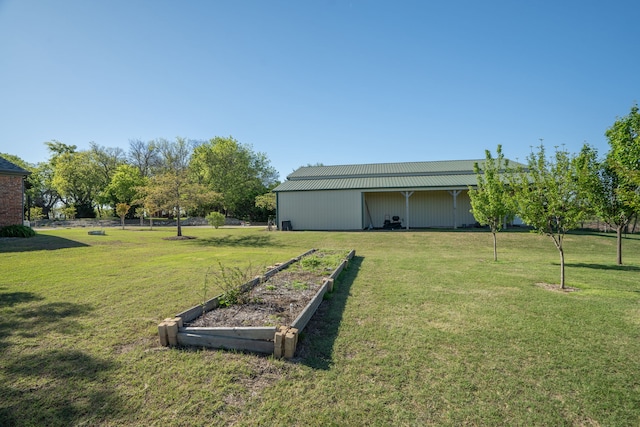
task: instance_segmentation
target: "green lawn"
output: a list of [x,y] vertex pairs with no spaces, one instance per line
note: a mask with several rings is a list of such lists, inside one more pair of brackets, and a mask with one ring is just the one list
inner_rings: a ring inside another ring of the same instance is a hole
[[[624,239],[624,267],[615,266],[615,236],[577,233],[566,237],[567,285],[581,289],[567,294],[541,288],[535,284],[559,282],[559,257],[550,239],[530,233],[512,232],[498,234],[499,262],[493,262],[490,233],[457,231],[383,232],[270,232],[254,228],[218,229],[185,227],[183,233],[199,239],[179,241],[162,240],[175,234],[175,229],[106,229],[107,236],[89,236],[86,229],[47,230],[30,239],[0,240],[0,425],[105,425],[186,426],[209,425],[480,425],[533,425],[640,426],[640,236]],[[158,322],[202,301],[204,274],[219,261],[228,266],[265,266],[288,259],[311,248],[356,249],[356,256],[303,334],[295,360],[283,361],[263,356],[222,351],[162,348],[157,341]]]

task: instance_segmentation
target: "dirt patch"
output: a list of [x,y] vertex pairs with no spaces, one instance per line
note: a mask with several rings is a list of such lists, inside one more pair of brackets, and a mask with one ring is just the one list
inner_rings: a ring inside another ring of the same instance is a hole
[[242,296],[245,303],[222,308],[217,308],[207,313],[184,326],[205,327],[236,327],[249,326],[253,327],[290,325],[315,296],[323,284],[324,279],[328,277],[339,265],[349,252],[343,251],[317,251],[288,267],[252,289]]
[[565,286],[564,290],[559,284],[537,283],[535,285],[542,288],[546,290],[566,293],[579,291],[580,289],[578,288]]

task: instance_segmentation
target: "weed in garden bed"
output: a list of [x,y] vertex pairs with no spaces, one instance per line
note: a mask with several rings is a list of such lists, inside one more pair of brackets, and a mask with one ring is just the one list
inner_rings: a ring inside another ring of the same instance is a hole
[[256,277],[259,270],[254,268],[250,265],[244,268],[236,267],[230,267],[223,265],[219,260],[218,264],[219,270],[211,272],[211,277],[215,286],[223,290],[223,292],[218,301],[220,307],[227,307],[239,304],[246,304],[252,301],[250,295],[251,289],[244,286],[252,279]]
[[308,288],[308,284],[305,282],[299,280],[295,280],[289,285],[295,290],[303,290]]

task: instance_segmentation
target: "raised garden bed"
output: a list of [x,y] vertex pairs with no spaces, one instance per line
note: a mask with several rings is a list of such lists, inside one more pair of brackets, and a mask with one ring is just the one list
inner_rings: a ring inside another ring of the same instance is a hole
[[291,358],[295,352],[299,333],[304,329],[322,301],[325,293],[333,291],[334,282],[356,251],[333,251],[313,249],[284,263],[269,267],[265,273],[239,287],[243,295],[242,303],[221,307],[228,298],[224,293],[160,323],[158,327],[161,346],[186,346],[230,349],[270,354],[280,357]]

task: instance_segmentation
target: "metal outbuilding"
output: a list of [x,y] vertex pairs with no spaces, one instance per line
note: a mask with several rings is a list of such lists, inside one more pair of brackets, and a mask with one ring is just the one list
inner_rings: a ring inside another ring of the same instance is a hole
[[485,160],[456,160],[452,161],[442,161],[301,167],[288,176],[287,180],[274,189],[277,202],[277,223],[282,229],[305,230],[340,230],[429,228],[433,227],[452,228],[472,226],[477,222],[470,212],[471,207],[467,189],[478,184],[474,169],[475,162],[482,166]]

